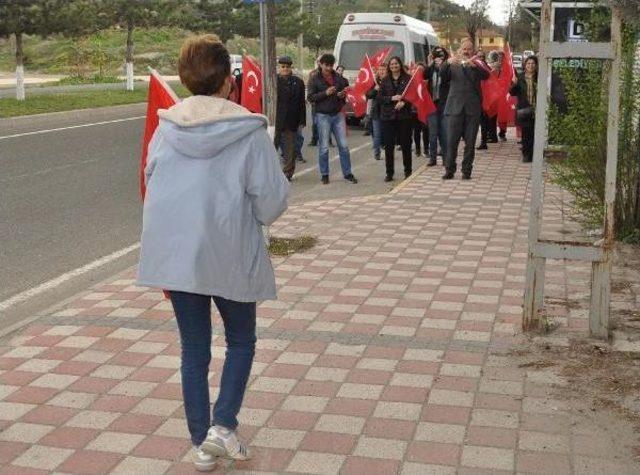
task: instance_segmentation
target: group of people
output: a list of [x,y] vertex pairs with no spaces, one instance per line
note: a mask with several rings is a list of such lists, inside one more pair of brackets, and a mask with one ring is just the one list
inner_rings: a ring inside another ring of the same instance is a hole
[[[287,208],[289,185],[287,179],[294,175],[297,135],[306,122],[305,101],[312,103],[318,134],[320,175],[323,183],[329,183],[328,147],[330,135],[334,136],[338,145],[343,176],[350,183],[358,183],[351,170],[343,111],[347,81],[334,70],[335,58],[329,54],[321,55],[319,69],[309,78],[306,97],[304,83],[291,74],[291,59],[281,59],[278,92],[288,100],[278,101],[277,140],[285,154],[284,174],[267,127],[267,117],[252,113],[228,99],[236,81],[231,77],[229,52],[214,34],[187,38],[177,60],[180,80],[193,95],[166,110],[159,110],[159,125],[149,145],[145,178],[146,188],[137,285],[163,289],[173,305],[181,344],[181,377],[184,406],[196,470],[213,471],[220,457],[246,461],[252,454],[237,434],[238,417],[256,352],[256,302],[276,298],[275,276],[261,229],[273,223]],[[480,82],[488,73],[472,61],[473,45],[466,41],[456,57],[448,59],[445,50],[435,49],[425,77],[437,109],[429,119],[429,164],[435,164],[438,141],[445,152],[446,180],[454,177],[458,142],[464,138],[463,179],[471,176],[474,147],[482,112]],[[412,174],[411,154],[412,106],[401,95],[410,78],[398,56],[379,69],[377,85],[368,94],[374,101],[374,146],[385,148],[386,178],[394,178],[393,152],[397,145],[401,146],[405,176]],[[523,125],[523,153],[530,158],[535,97],[535,57],[526,61],[524,75],[513,84]],[[226,352],[217,400],[211,409],[209,378],[212,334],[211,305],[213,300],[223,321]]]
[[[435,166],[439,155],[443,156],[444,180],[453,179],[457,170],[457,158],[460,141],[465,141],[461,169],[463,179],[471,179],[476,150],[487,150],[488,144],[506,140],[506,123],[498,122],[497,115],[490,116],[484,111],[481,82],[488,79],[490,74],[510,74],[502,70],[503,52],[492,52],[488,61],[483,51],[476,51],[471,40],[464,40],[456,54],[450,55],[444,48],[437,46],[431,52],[428,65],[423,65],[424,82],[436,107],[425,125],[418,120],[413,105],[402,96],[411,78],[410,73],[400,57],[394,56],[378,67],[375,73],[375,84],[367,93],[367,135],[372,135],[374,159],[381,160],[382,150],[385,158],[385,181],[393,181],[395,172],[395,147],[401,150],[405,178],[411,175],[413,167],[412,141],[417,157],[421,156],[423,143],[428,166]],[[346,102],[345,91],[349,84],[337,67],[334,71],[335,58],[330,54],[323,54],[318,61],[318,69],[312,71],[307,82],[307,99],[312,108],[314,135],[312,144],[319,144],[319,169],[322,183],[329,184],[328,149],[332,134],[337,142],[343,177],[351,183],[358,183],[352,173],[349,151],[346,141],[346,125],[343,112]],[[305,84],[292,74],[290,57],[281,57],[278,84],[278,103],[276,125],[276,146],[280,146],[284,159],[283,171],[290,181],[293,177],[296,159],[301,160],[302,137],[301,128],[305,126],[306,106],[304,99]],[[523,161],[530,162],[532,158],[534,114],[537,83],[537,57],[531,56],[525,61],[523,74],[513,78],[511,94],[517,97],[516,125],[522,130]],[[480,145],[476,148],[477,132],[480,132]]]

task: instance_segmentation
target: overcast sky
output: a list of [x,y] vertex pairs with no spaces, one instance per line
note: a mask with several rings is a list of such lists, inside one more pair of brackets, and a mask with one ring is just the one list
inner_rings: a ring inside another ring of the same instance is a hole
[[[495,23],[501,25],[506,24],[507,16],[506,10],[507,8],[507,0],[489,0],[488,14],[489,18]],[[472,0],[453,0],[454,2],[464,6],[469,6],[472,2]]]

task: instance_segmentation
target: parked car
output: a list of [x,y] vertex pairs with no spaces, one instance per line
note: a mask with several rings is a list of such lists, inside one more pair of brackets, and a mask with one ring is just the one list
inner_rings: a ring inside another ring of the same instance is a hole
[[230,54],[231,70],[233,73],[235,70],[239,70],[239,72],[242,72],[242,55],[234,54]]
[[534,51],[530,50],[526,50],[524,51],[523,52],[523,58],[526,60],[529,56],[533,56],[535,54]]
[[512,54],[512,62],[514,69],[518,72],[522,72],[523,62],[523,56],[518,54]]

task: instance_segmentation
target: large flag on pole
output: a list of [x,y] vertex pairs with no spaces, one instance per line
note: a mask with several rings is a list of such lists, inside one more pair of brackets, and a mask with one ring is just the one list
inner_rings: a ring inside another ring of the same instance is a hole
[[383,64],[387,57],[390,53],[393,47],[394,46],[388,46],[378,51],[372,56],[370,60],[372,67],[376,69],[382,64]]
[[157,71],[151,68],[148,92],[148,100],[140,166],[139,174],[140,184],[140,191],[143,201],[146,193],[145,176],[145,170],[147,162],[148,146],[159,123],[158,112],[159,109],[167,109],[180,101],[179,97],[160,75]]
[[254,113],[262,113],[262,74],[260,66],[249,56],[243,56],[243,72],[241,98],[241,105],[245,107],[250,111]]
[[361,117],[366,114],[367,100],[365,96],[366,92],[370,90],[375,84],[374,74],[370,59],[366,54],[363,61],[354,85],[345,89],[346,93],[346,100],[353,110],[355,117]]
[[402,95],[407,100],[416,108],[418,120],[426,124],[428,116],[437,110],[437,109],[425,85],[423,66],[418,66],[413,74]]

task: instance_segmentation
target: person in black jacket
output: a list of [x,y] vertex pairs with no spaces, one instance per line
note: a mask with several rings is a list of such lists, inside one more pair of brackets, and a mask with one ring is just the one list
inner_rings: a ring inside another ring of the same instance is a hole
[[277,84],[277,100],[275,134],[275,145],[282,149],[284,157],[283,172],[289,181],[292,179],[295,169],[296,151],[296,139],[299,129],[306,125],[306,114],[305,87],[302,79],[292,74],[292,59],[287,56],[283,56],[278,59],[279,69]]
[[380,118],[382,126],[382,132],[385,148],[386,182],[392,181],[394,174],[394,150],[397,143],[402,150],[405,179],[412,174],[412,155],[411,151],[412,129],[412,105],[401,97],[412,77],[405,70],[401,59],[396,56],[389,59],[387,75],[381,83],[379,94],[380,98]]
[[472,40],[466,39],[462,43],[457,55],[448,60],[441,73],[443,81],[450,83],[450,88],[444,113],[446,118],[446,132],[447,150],[445,158],[446,173],[441,177],[446,180],[454,177],[457,166],[457,155],[459,142],[464,137],[465,144],[462,165],[462,178],[469,180],[471,176],[475,154],[475,144],[478,132],[482,110],[481,80],[489,78],[489,73],[480,67],[472,58],[474,51]]
[[436,106],[436,111],[428,117],[429,141],[429,160],[426,166],[435,166],[437,162],[438,146],[438,141],[443,155],[446,150],[446,139],[444,119],[444,111],[449,91],[449,82],[443,82],[441,74],[443,67],[449,57],[449,53],[443,48],[438,46],[433,49],[431,56],[433,60],[425,72],[425,78],[428,82],[428,89],[433,101]]
[[335,57],[329,53],[325,53],[320,58],[320,67],[317,73],[312,76],[308,85],[308,101],[315,105],[319,138],[319,166],[322,184],[329,184],[329,140],[332,133],[336,137],[343,176],[348,182],[355,184],[357,180],[352,173],[351,168],[350,152],[347,144],[346,129],[346,121],[344,116],[341,112],[346,103],[346,89],[348,85],[348,81],[334,71]]
[[380,64],[376,73],[376,85],[365,94],[367,98],[372,101],[370,116],[371,116],[372,132],[372,143],[374,154],[374,160],[381,160],[381,149],[383,145],[382,131],[380,117],[380,98],[379,94],[381,82],[387,75],[387,64]]
[[514,84],[511,90],[511,94],[517,96],[516,123],[521,127],[522,133],[522,146],[523,162],[532,162],[533,156],[535,116],[535,112],[537,92],[538,58],[535,56],[529,56],[526,60],[523,68],[524,72],[514,79]]

